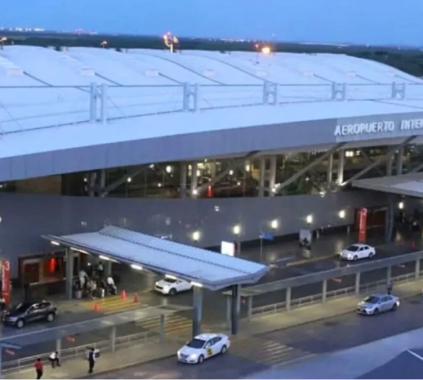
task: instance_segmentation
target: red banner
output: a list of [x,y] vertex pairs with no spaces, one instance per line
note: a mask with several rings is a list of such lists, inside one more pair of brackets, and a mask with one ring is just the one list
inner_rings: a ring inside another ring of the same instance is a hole
[[367,209],[365,208],[361,208],[359,211],[359,227],[358,225],[359,233],[359,242],[363,243],[366,241],[367,221]]
[[10,305],[11,299],[10,277],[10,261],[4,260],[2,262],[2,297],[7,305]]

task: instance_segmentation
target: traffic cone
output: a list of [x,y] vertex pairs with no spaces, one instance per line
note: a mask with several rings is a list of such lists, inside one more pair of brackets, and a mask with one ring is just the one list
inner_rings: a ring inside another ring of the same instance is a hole
[[139,301],[139,297],[137,293],[135,293],[134,298],[134,303],[138,303]]
[[96,302],[95,302],[93,307],[93,311],[95,312],[99,312],[100,310],[99,304]]
[[121,294],[121,297],[124,301],[127,297],[126,292],[124,289]]

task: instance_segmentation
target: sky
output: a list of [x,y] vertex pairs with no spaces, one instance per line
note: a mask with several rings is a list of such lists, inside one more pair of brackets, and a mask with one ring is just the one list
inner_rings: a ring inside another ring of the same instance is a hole
[[423,45],[423,0],[228,0],[10,0],[6,0],[0,10],[0,27],[37,27],[54,30],[69,31],[80,29],[111,33],[154,35],[159,36],[168,31],[180,36],[230,38],[242,38],[246,39],[335,43],[352,43],[376,45]]

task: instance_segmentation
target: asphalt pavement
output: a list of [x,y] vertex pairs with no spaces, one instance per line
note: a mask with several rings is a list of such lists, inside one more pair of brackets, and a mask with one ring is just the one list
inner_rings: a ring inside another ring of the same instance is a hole
[[[340,250],[357,241],[355,235],[345,233],[323,236],[313,244],[312,252],[301,250],[296,242],[270,245],[265,246],[261,255],[258,248],[244,249],[241,256],[250,259],[261,260],[272,266],[271,270],[262,281],[269,282],[333,268],[345,265],[355,265],[350,263],[340,262],[336,255]],[[143,275],[126,267],[120,266],[117,270],[122,280],[120,291],[124,288],[128,291],[137,290],[139,297],[139,307],[144,307],[164,305],[171,305],[192,306],[192,293],[186,293],[171,297],[162,296],[151,290],[157,277],[151,274]],[[226,318],[226,301],[220,292],[212,292],[205,290],[203,304],[203,319],[206,330],[208,325],[224,322]],[[75,306],[63,311],[55,323],[46,325],[42,323],[27,329],[40,329],[72,323],[98,317],[103,314],[120,311],[116,309],[109,310],[102,306],[99,312],[92,311],[92,302],[88,309]],[[369,243],[377,246],[377,260],[396,255],[400,255],[415,251],[421,247],[421,239],[408,240],[401,237],[398,242],[387,245],[378,245],[382,241],[380,237],[374,236],[369,239]],[[109,329],[104,329],[81,336],[75,336],[63,340],[63,348],[85,345],[94,341],[109,339]],[[54,341],[42,345],[25,347],[11,355],[3,355],[3,361],[12,360],[22,357],[30,356],[51,351],[56,346]],[[171,330],[180,330],[180,335],[189,336],[191,329],[191,322],[190,313],[183,313],[168,323]],[[134,323],[118,327],[118,336],[137,333],[145,331],[145,325],[150,326],[150,330],[157,331],[157,321]],[[275,292],[262,296],[254,298],[254,306],[264,305],[284,301],[285,292]],[[321,286],[317,284],[312,284],[292,290],[292,297],[296,298],[321,293]],[[328,290],[340,289],[354,284],[355,279],[351,276],[328,282]],[[374,271],[362,275],[362,283],[371,282],[386,278],[386,271]],[[414,272],[413,264],[393,268],[393,276]],[[14,329],[3,328],[3,335],[14,334]],[[246,316],[246,305],[242,303],[241,316]]]
[[[252,340],[244,341],[234,341],[233,346],[228,354],[223,357],[216,357],[199,366],[182,365],[176,362],[175,358],[167,359],[144,364],[105,374],[92,378],[124,378],[128,379],[143,378],[197,378],[201,379],[222,378],[242,378],[275,365],[301,360],[315,356],[364,344],[415,329],[423,327],[423,321],[420,317],[423,312],[423,299],[419,297],[404,300],[397,311],[369,317],[357,315],[353,312],[307,324],[260,335]],[[418,363],[414,361],[409,366],[415,370],[419,369],[417,377],[411,377],[406,367],[401,371],[401,376],[393,377],[399,370],[390,374],[387,369],[380,375],[368,373],[362,378],[421,378],[421,370],[423,366],[417,367]],[[405,364],[411,363],[412,357],[401,360],[409,360]],[[421,355],[417,349],[416,354]]]

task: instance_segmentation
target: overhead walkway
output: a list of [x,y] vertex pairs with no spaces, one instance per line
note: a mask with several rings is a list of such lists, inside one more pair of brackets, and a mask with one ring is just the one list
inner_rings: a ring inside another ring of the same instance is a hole
[[97,232],[83,233],[63,236],[49,235],[41,236],[53,244],[62,246],[67,248],[67,298],[72,299],[73,259],[73,254],[77,252],[96,255],[108,264],[105,272],[111,271],[111,262],[115,261],[129,264],[133,269],[141,271],[145,269],[169,276],[173,276],[191,282],[194,294],[193,333],[200,332],[202,305],[202,287],[215,291],[231,287],[233,300],[232,321],[232,332],[236,334],[239,315],[240,286],[244,284],[254,284],[267,273],[268,267],[261,264],[182,244],[114,226],[108,226]]

